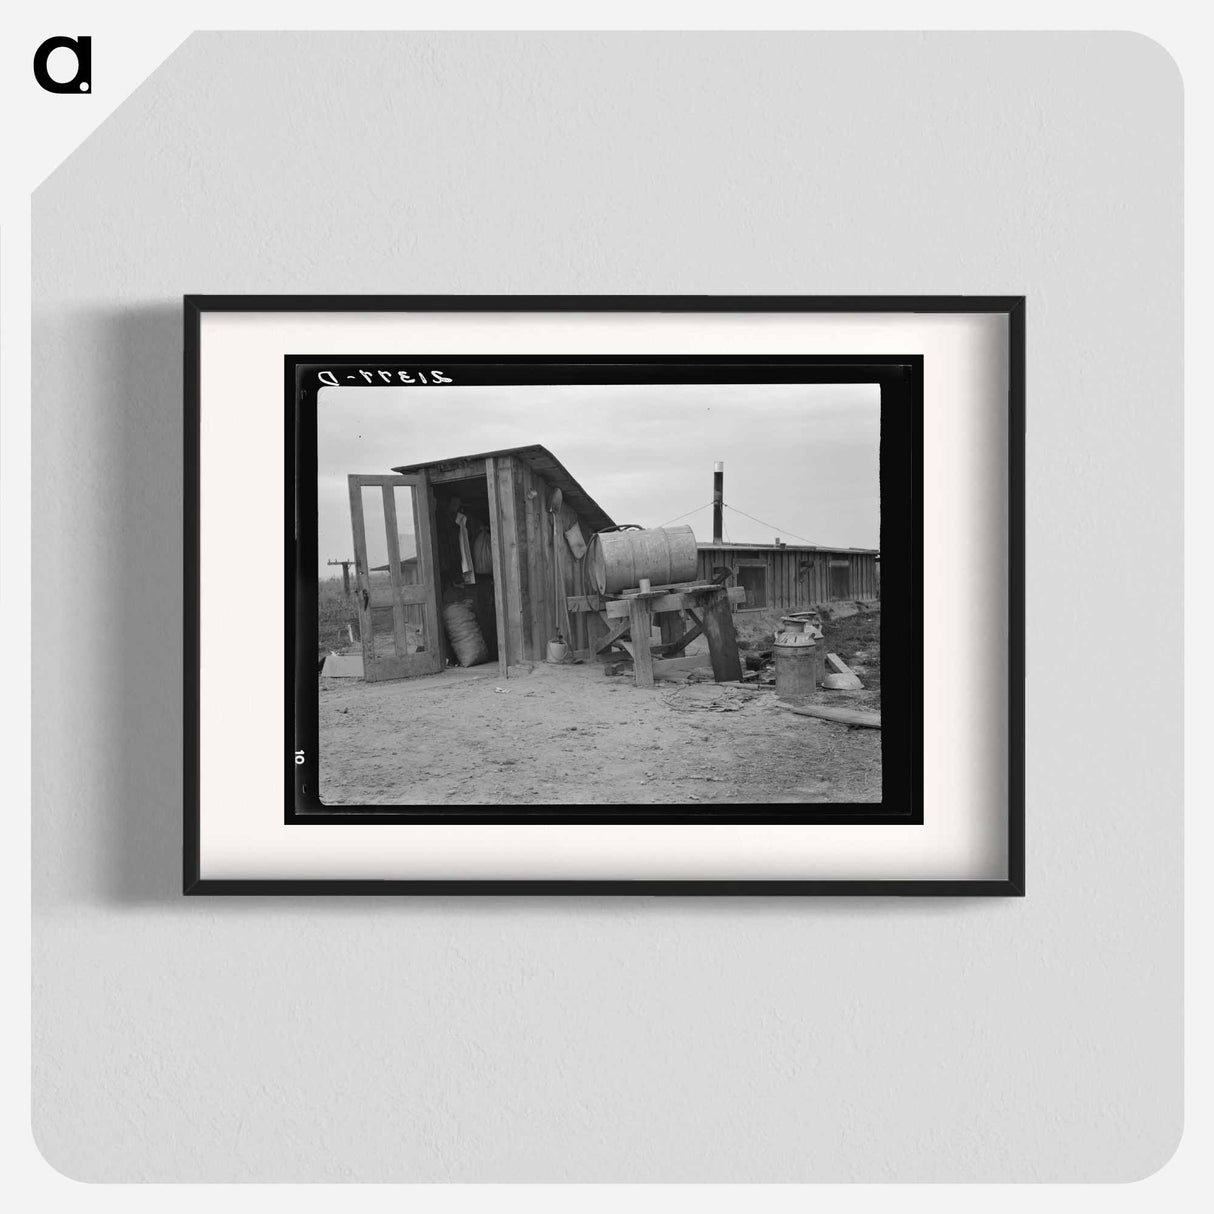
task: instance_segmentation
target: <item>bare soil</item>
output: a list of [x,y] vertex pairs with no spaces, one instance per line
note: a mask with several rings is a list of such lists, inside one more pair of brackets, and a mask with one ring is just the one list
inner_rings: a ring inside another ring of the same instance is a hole
[[[872,802],[881,800],[881,731],[813,719],[780,710],[774,689],[712,683],[698,670],[647,689],[637,689],[630,674],[608,677],[597,662],[578,665],[538,665],[523,675],[502,680],[495,664],[399,682],[369,683],[352,679],[320,679],[320,792],[325,805],[538,804],[789,803]],[[880,711],[879,615],[868,613],[826,625],[827,646],[860,672],[866,690],[852,693],[818,691],[812,701]]]

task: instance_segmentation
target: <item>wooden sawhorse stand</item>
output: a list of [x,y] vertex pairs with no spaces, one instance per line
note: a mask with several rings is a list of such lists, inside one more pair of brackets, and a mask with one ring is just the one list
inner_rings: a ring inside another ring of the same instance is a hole
[[[703,634],[708,641],[709,655],[715,682],[740,681],[742,670],[730,604],[746,600],[743,588],[709,584],[681,584],[604,600],[599,606],[586,598],[576,603],[570,599],[570,608],[585,610],[597,609],[604,615],[610,631],[595,642],[593,649],[596,656],[630,634],[632,644],[636,686],[653,687],[656,673],[700,664],[678,656],[690,642]],[[654,616],[660,617],[663,639],[661,644],[652,647],[649,640]],[[677,636],[675,612],[687,612],[694,625]]]

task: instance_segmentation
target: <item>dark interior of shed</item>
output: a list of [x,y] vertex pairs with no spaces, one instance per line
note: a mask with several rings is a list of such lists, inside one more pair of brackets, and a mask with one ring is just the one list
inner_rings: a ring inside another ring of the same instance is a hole
[[[440,607],[447,639],[447,661],[455,664],[458,660],[452,641],[453,619],[450,608],[462,602],[470,607],[484,642],[487,655],[482,661],[497,661],[498,643],[495,594],[491,560],[484,560],[484,553],[490,550],[476,542],[482,532],[488,535],[490,546],[493,540],[487,477],[482,475],[436,484],[433,492],[437,541],[436,563],[438,572]],[[460,530],[455,517],[461,513],[466,517],[467,538],[474,555],[480,557],[473,572],[473,580],[468,582],[461,553]]]

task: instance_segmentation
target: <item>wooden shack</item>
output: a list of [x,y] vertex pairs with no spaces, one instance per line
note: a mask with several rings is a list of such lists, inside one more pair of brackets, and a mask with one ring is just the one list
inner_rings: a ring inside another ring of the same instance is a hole
[[832,548],[779,544],[764,546],[723,543],[702,543],[698,546],[699,578],[707,582],[724,570],[729,570],[726,585],[742,587],[746,592],[745,602],[738,611],[795,610],[841,602],[869,602],[879,599],[879,553],[876,549]]
[[[451,591],[441,572],[439,523],[442,511],[457,497],[461,512],[487,523],[492,549],[492,573],[478,574],[478,594],[485,595],[492,582],[492,610],[480,620],[482,632],[492,628],[490,651],[496,651],[498,669],[504,676],[512,665],[545,660],[548,643],[560,633],[573,650],[586,650],[605,627],[596,613],[567,613],[566,596],[586,594],[582,561],[575,558],[566,533],[575,528],[586,544],[596,531],[613,526],[612,520],[553,455],[543,446],[533,445],[396,467],[392,470],[414,487],[418,515],[424,510],[429,525],[412,563],[398,554],[401,584],[408,586],[402,597],[409,599],[424,593],[438,615]],[[442,656],[447,656],[449,646],[442,640]],[[551,511],[559,490],[559,509]]]

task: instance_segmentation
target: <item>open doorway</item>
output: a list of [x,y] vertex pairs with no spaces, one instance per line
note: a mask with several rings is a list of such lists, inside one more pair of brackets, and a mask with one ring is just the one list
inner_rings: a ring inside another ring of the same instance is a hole
[[494,576],[492,519],[487,476],[481,475],[433,484],[432,490],[440,612],[445,640],[446,662],[450,666],[472,667],[499,660],[496,595]]

